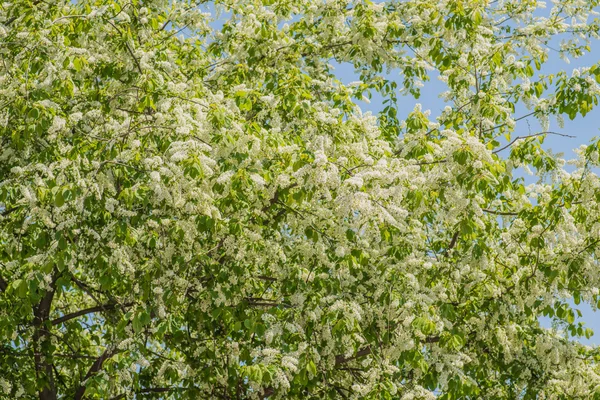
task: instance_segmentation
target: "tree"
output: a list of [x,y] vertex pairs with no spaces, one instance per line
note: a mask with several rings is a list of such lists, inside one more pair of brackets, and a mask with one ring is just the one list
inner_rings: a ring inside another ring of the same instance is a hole
[[[551,47],[565,57],[579,57],[598,36],[597,1],[559,0],[547,10],[536,0],[412,0],[375,3],[368,0],[225,0],[216,2],[161,0],[20,0],[0,5],[0,372],[1,398],[78,399],[219,399],[337,399],[600,398],[599,351],[580,344],[576,338],[593,333],[577,320],[574,304],[599,302],[600,181],[592,169],[598,166],[598,139],[579,149],[573,172],[565,171],[565,161],[542,146],[551,118],[583,116],[598,104],[600,66],[547,75],[545,67]],[[421,85],[436,74],[447,85],[446,108],[435,118],[418,105],[404,118],[399,96],[419,97]],[[384,98],[385,107],[378,115],[362,114],[356,100],[376,93]],[[352,64],[361,80],[345,86],[336,76],[329,61]],[[527,133],[520,120],[538,118],[543,130]],[[518,175],[519,168],[532,168],[538,182],[529,185]],[[544,330],[538,321],[541,315],[552,317],[557,327]],[[526,104],[529,114],[516,115],[518,104]]]

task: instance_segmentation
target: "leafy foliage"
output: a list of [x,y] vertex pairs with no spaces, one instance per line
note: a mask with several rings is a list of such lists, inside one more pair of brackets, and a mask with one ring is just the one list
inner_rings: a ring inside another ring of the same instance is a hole
[[[570,173],[564,169],[566,161],[542,147],[550,118],[586,116],[599,102],[600,64],[570,73],[544,74],[551,39],[563,39],[559,52],[564,57],[579,57],[598,36],[597,1],[559,0],[540,18],[542,3],[534,0],[415,0],[375,3],[368,0],[220,0],[216,2],[155,0],[20,0],[0,5],[0,385],[3,398],[75,399],[322,398],[341,399],[600,398],[599,352],[573,340],[590,334],[567,299],[598,305],[600,281],[596,253],[600,248],[600,181],[592,169],[598,166],[598,140],[580,148]],[[405,118],[398,105],[400,96],[419,97],[424,83],[435,74],[447,85],[445,110],[434,118],[418,104]],[[353,65],[361,81],[345,85],[337,79],[330,60]],[[376,93],[385,99],[379,115],[363,114],[355,101]],[[538,117],[544,130],[525,135],[520,120]],[[518,168],[533,169],[539,182],[527,186],[514,172]],[[539,316],[552,317],[558,329],[540,328]],[[514,115],[519,103],[531,109],[528,115]]]

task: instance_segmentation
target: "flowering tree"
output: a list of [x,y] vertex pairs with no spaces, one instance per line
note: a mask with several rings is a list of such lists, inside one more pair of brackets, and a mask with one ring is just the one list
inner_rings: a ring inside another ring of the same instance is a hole
[[[547,9],[537,0],[411,0],[374,3],[368,0],[225,0],[216,2],[163,0],[21,0],[0,4],[0,397],[53,399],[200,399],[329,398],[333,399],[600,398],[599,354],[575,339],[592,334],[577,318],[572,304],[599,302],[600,180],[591,170],[599,165],[597,140],[580,148],[571,173],[564,170],[565,160],[541,147],[550,118],[583,116],[599,102],[600,66],[551,75],[543,73],[551,41],[563,40],[557,51],[565,57],[579,57],[598,34],[600,22],[592,19],[598,0],[560,0]],[[421,85],[436,73],[446,86],[444,111],[435,118],[418,105],[403,119],[398,112],[398,96],[418,97]],[[378,115],[362,114],[355,100],[378,92],[386,106]],[[328,62],[352,63],[361,81],[342,85]],[[519,167],[533,170],[538,183],[527,185],[513,173]],[[518,120],[538,117],[543,130],[527,133]],[[557,329],[540,328],[541,315],[553,318]],[[516,104],[525,104],[531,113],[515,115]],[[225,12],[218,18],[208,10]]]

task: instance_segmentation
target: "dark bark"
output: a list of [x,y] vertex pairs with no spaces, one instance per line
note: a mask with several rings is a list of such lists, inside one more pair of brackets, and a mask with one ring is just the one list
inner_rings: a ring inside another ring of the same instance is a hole
[[49,340],[45,325],[49,318],[50,312],[55,291],[54,280],[50,288],[45,294],[36,308],[34,312],[34,323],[35,331],[33,337],[35,369],[37,380],[43,379],[45,382],[44,386],[39,393],[39,400],[56,400],[57,396],[54,379],[53,365],[46,361],[43,349]]
[[[83,379],[82,380],[83,383],[85,381],[97,373],[102,369],[104,362],[119,352],[117,349],[106,349],[94,362]],[[74,400],[81,400],[85,394],[86,388],[84,384],[81,384],[78,388],[75,393]]]
[[0,291],[2,292],[6,291],[7,287],[8,287],[8,283],[0,276]]
[[[75,318],[95,312],[113,310],[121,306],[115,303],[110,303],[106,304],[92,307],[75,312],[64,315],[51,321],[51,325],[57,325]],[[127,303],[121,307],[129,307],[134,303]]]

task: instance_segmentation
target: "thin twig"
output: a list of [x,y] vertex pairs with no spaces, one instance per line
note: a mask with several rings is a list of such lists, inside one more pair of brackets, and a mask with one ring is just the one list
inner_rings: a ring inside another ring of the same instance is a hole
[[506,149],[514,144],[517,140],[546,135],[548,134],[562,136],[562,137],[575,138],[575,136],[549,131],[544,131],[546,132],[542,132],[534,134],[522,136],[519,136],[514,139],[509,143],[503,147],[492,152],[494,154],[496,154]]

